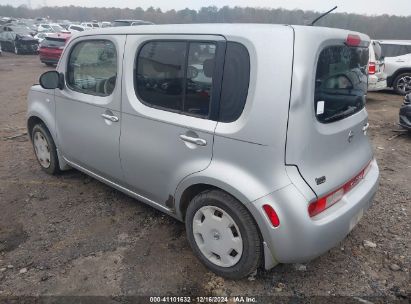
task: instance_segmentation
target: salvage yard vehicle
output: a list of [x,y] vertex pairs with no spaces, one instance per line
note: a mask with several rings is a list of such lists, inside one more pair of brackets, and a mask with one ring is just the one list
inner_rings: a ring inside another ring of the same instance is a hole
[[39,57],[41,62],[49,66],[57,64],[60,58],[64,48],[67,42],[70,38],[72,34],[59,33],[61,34],[53,34],[46,37],[44,39],[40,44],[39,53]]
[[365,106],[370,38],[362,34],[336,29],[299,26],[234,24],[216,25],[157,25],[101,29],[76,34],[68,43],[55,71],[49,71],[40,76],[40,84],[32,87],[28,96],[28,130],[38,162],[45,172],[55,174],[62,170],[75,168],[186,223],[188,240],[194,252],[203,264],[220,276],[235,279],[245,277],[261,266],[269,269],[280,263],[293,263],[309,261],[337,245],[355,226],[369,207],[377,190],[379,171],[367,134],[368,116]]
[[409,93],[409,94],[405,96],[403,104],[400,109],[399,118],[399,123],[401,126],[409,131],[411,131],[411,93]]
[[382,90],[387,88],[387,76],[384,72],[385,65],[384,62],[384,58],[382,55],[382,51],[380,43],[374,40],[370,42],[369,51],[368,75],[368,91],[375,91]]
[[387,81],[387,86],[392,87],[397,94],[404,95],[411,93],[411,41],[407,40],[379,40],[382,50],[382,54],[385,58],[385,72],[388,76]]
[[38,41],[30,35],[27,29],[19,27],[9,26],[7,31],[0,32],[0,42],[1,48],[5,51],[13,52],[16,54],[21,54],[25,53],[32,54],[37,54],[38,50]]

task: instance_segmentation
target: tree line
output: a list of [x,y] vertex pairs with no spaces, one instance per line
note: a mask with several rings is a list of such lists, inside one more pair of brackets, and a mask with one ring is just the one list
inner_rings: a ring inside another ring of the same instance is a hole
[[[145,10],[139,7],[134,9],[128,8],[88,8],[75,6],[59,7],[43,7],[35,9],[31,9],[26,6],[13,7],[9,5],[0,5],[0,16],[24,18],[48,17],[55,20],[88,21],[92,20],[105,21],[112,21],[118,19],[138,19],[150,21],[157,24],[178,23],[268,23],[301,25],[308,24],[321,14],[311,11],[277,9],[242,7],[226,7],[219,8],[212,6],[195,10],[189,9],[164,11],[151,7]],[[341,13],[333,13],[318,22],[317,26],[323,26],[347,29],[362,32],[376,39],[404,39],[411,40],[411,16],[405,17],[389,15],[367,16],[357,14]]]

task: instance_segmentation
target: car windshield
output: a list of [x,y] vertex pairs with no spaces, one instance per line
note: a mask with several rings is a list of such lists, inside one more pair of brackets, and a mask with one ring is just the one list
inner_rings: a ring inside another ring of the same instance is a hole
[[56,32],[60,32],[64,30],[61,26],[57,25],[51,25],[51,28]]
[[315,102],[315,111],[317,119],[323,123],[327,123],[339,120],[349,116],[361,110],[365,104],[365,96],[367,92],[367,67],[369,56],[368,48],[341,46],[332,46],[324,49],[319,56],[316,75]]
[[30,35],[30,32],[28,28],[24,27],[11,27],[12,31],[17,34],[20,35]]
[[42,41],[40,46],[42,47],[57,48],[64,47],[66,39],[47,37]]
[[115,21],[113,25],[114,27],[125,26],[129,26],[130,24],[130,22],[126,21]]

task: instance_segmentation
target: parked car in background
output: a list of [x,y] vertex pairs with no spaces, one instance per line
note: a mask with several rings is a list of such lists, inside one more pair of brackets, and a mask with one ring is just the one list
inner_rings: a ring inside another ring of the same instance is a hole
[[145,25],[152,25],[153,23],[148,21],[138,20],[122,19],[120,20],[116,20],[113,22],[113,26],[115,27],[126,26]]
[[38,42],[41,43],[44,39],[46,37],[54,34],[56,33],[41,32],[37,34],[34,36],[35,40],[36,38]]
[[410,131],[411,131],[411,93],[410,93],[405,96],[403,104],[400,109],[399,116],[399,124],[404,128]]
[[367,134],[368,116],[365,106],[367,87],[367,71],[370,39],[366,35],[345,30],[308,26],[290,26],[262,24],[200,24],[174,25],[109,28],[80,33],[70,40],[56,70],[44,73],[40,78],[40,84],[32,87],[28,95],[27,126],[39,166],[47,173],[54,174],[64,169],[75,168],[186,223],[187,239],[197,257],[209,269],[226,278],[237,279],[247,276],[261,266],[269,269],[280,263],[300,263],[309,261],[338,245],[358,223],[371,204],[378,188],[379,169]]
[[80,25],[74,24],[72,24],[68,26],[67,30],[71,33],[81,32],[85,30],[86,30],[86,28]]
[[60,58],[64,48],[67,42],[70,38],[72,34],[61,33],[59,34],[53,34],[46,37],[44,39],[40,44],[39,53],[40,61],[46,65],[51,66],[57,64]]
[[384,57],[385,69],[384,71],[387,75],[387,86],[393,88],[395,92],[401,95],[405,95],[411,92],[411,41],[407,40],[406,41],[396,40],[379,40],[382,50],[382,56]]
[[96,22],[84,22],[80,24],[82,26],[89,29],[95,29],[100,28],[100,25]]
[[369,51],[368,75],[368,91],[376,91],[381,90],[387,88],[387,76],[384,72],[384,59],[382,56],[382,51],[380,43],[374,40],[370,42]]
[[38,27],[38,32],[53,32],[57,33],[66,32],[67,30],[63,28],[63,27],[58,24],[54,23],[49,23],[51,24],[40,24]]
[[36,54],[38,51],[38,46],[39,44],[37,40],[31,36],[29,32],[26,28],[14,27],[10,27],[13,31],[4,31],[0,33],[0,44],[3,50],[3,51],[7,51],[12,52],[16,54]]
[[112,23],[107,21],[103,21],[102,23],[101,21],[101,27],[104,28],[111,27],[112,25]]

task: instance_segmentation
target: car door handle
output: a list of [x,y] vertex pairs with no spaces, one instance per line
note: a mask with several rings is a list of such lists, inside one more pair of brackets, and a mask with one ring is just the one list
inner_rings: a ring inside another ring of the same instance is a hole
[[368,123],[364,125],[362,129],[362,130],[365,136],[367,133],[367,131],[369,127],[369,123]]
[[113,122],[118,122],[119,120],[120,119],[116,116],[107,114],[101,114],[102,117]]
[[207,141],[203,139],[199,138],[192,137],[182,134],[181,136],[180,134],[180,139],[181,139],[186,142],[194,144],[201,146],[205,146],[207,145]]

